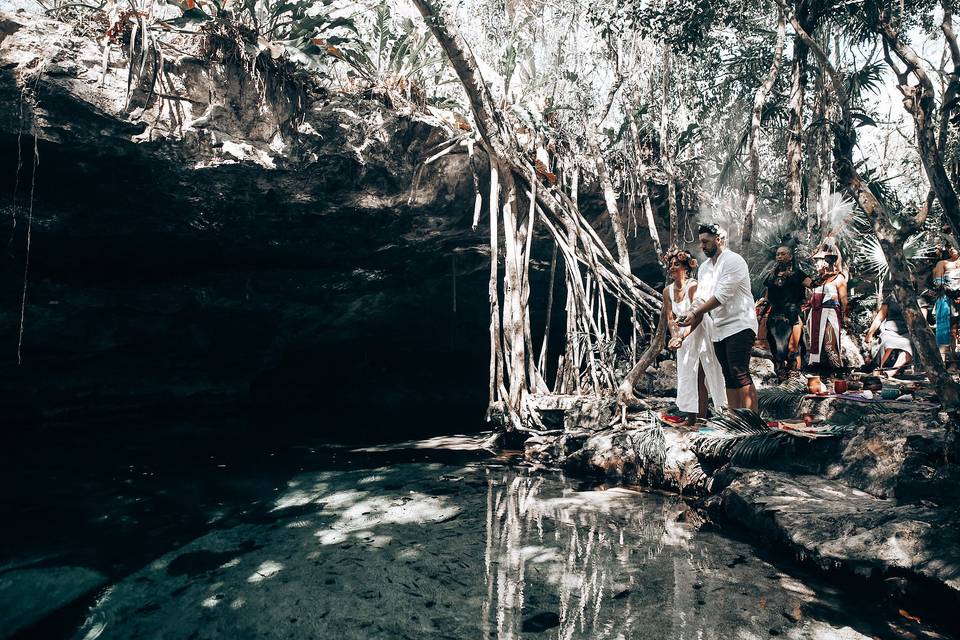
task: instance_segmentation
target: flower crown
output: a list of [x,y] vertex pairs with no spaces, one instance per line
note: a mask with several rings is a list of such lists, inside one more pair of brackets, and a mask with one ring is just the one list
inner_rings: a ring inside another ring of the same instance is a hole
[[698,261],[688,251],[679,249],[666,252],[662,259],[665,265],[669,267],[670,263],[674,260],[686,265],[690,269],[696,269],[699,265]]
[[719,224],[713,223],[698,223],[698,234],[705,233],[721,238],[726,238],[726,232]]

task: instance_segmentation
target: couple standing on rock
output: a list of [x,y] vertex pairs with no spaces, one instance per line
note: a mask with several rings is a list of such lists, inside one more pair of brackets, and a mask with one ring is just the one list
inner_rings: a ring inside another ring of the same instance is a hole
[[669,348],[677,351],[677,404],[680,412],[706,418],[708,393],[716,407],[757,409],[757,393],[749,371],[750,358],[758,327],[748,267],[743,257],[726,247],[726,232],[716,224],[699,224],[699,246],[708,260],[698,268],[695,281],[691,277],[698,264],[688,251],[678,249],[667,253],[664,259],[673,282],[663,290],[664,306],[671,337]]

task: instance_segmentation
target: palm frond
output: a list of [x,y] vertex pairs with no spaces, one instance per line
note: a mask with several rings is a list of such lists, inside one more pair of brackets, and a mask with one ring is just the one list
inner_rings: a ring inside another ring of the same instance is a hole
[[856,250],[856,261],[858,273],[862,276],[875,277],[879,280],[883,280],[887,277],[889,269],[885,253],[877,237],[872,234],[863,236]]
[[[856,249],[856,259],[858,275],[869,277],[874,277],[882,282],[889,276],[889,267],[885,253],[877,237],[872,234],[866,234],[861,237]],[[904,243],[903,248],[904,257],[913,262],[921,263],[936,257],[937,249],[922,232],[909,237]]]
[[866,224],[865,219],[855,211],[855,204],[853,200],[844,194],[836,192],[822,193],[818,202],[818,209],[824,228],[828,235],[841,239],[848,239],[860,232],[860,228]]
[[747,464],[764,461],[777,454],[793,449],[797,438],[804,435],[770,427],[760,415],[748,409],[738,409],[731,413],[721,414],[709,420],[706,427],[692,437],[693,448],[699,455],[714,459],[727,459],[736,464]]
[[862,98],[865,93],[878,93],[884,88],[883,77],[886,65],[882,60],[876,60],[868,63],[852,72],[847,76],[845,81],[847,95],[854,99]]
[[805,381],[798,377],[793,377],[779,385],[758,390],[758,403],[761,414],[777,419],[795,417],[801,401],[807,390]]
[[642,421],[642,426],[633,429],[629,438],[636,460],[655,464],[662,467],[666,461],[666,438],[663,427],[652,412],[646,412]]

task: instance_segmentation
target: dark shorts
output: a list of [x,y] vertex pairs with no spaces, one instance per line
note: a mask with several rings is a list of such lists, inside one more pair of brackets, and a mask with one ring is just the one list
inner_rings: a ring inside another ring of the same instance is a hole
[[752,348],[756,338],[755,332],[749,329],[745,329],[717,342],[713,342],[714,349],[721,367],[726,389],[737,389],[754,384],[749,369]]

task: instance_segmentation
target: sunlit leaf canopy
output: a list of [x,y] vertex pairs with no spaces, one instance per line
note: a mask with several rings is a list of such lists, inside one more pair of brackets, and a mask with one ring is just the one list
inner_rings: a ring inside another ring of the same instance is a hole
[[[601,148],[620,188],[624,172],[636,167],[637,156],[655,168],[660,154],[659,121],[666,110],[669,146],[683,180],[694,186],[711,215],[733,216],[740,203],[751,101],[772,60],[777,9],[775,2],[723,2],[711,0],[673,2],[465,1],[454,4],[454,14],[495,96],[501,97],[517,124],[576,161],[586,152],[585,138],[591,126],[600,134]],[[878,37],[870,30],[879,10],[893,8],[899,16],[901,3],[855,2],[799,2],[795,6],[817,16],[820,34],[851,95],[858,139],[855,151],[875,190],[883,194],[897,211],[920,207],[926,196],[927,186],[912,137],[912,124],[903,110]],[[332,85],[349,86],[378,79],[372,69],[385,68],[378,80],[386,83],[390,74],[409,77],[429,102],[468,113],[467,103],[435,42],[429,42],[426,27],[413,7],[398,3],[340,3],[335,10],[355,23],[359,35],[346,48],[349,64],[331,64]],[[780,73],[763,110],[764,137],[761,141],[760,217],[775,216],[783,210],[785,144],[789,115],[790,73]],[[938,91],[943,92],[950,67],[939,25],[943,14],[937,2],[906,2],[900,23],[907,39],[930,64]],[[815,86],[823,80],[815,60],[808,62],[806,135],[830,124],[827,119],[814,117]],[[673,56],[667,84],[663,82],[664,47]],[[634,124],[643,148],[635,148],[629,136]],[[956,153],[956,134],[950,130],[949,155]],[[785,59],[793,57],[793,38],[788,38]],[[387,58],[387,66],[370,61]]]

